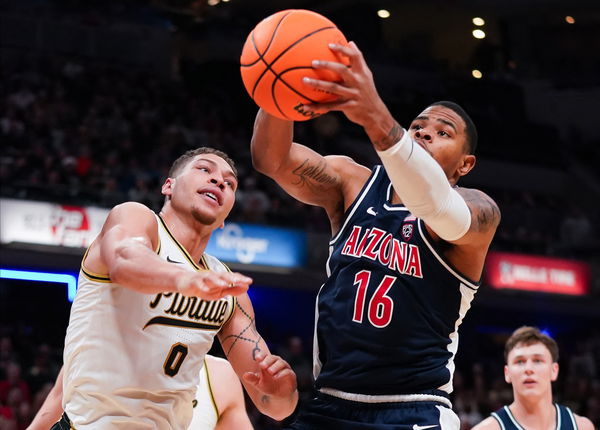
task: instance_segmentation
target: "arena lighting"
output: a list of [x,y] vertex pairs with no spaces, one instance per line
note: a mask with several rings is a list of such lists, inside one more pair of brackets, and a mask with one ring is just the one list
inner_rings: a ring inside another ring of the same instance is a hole
[[486,35],[484,31],[479,29],[476,29],[472,31],[472,35],[477,39],[483,39],[487,36]]
[[565,21],[569,24],[574,24],[575,22],[575,21],[574,17],[570,16],[566,16],[565,19]]
[[384,9],[381,9],[377,11],[377,15],[381,18],[389,18],[391,14],[390,13],[388,10]]
[[70,302],[74,300],[76,292],[77,280],[75,276],[63,273],[55,273],[31,271],[4,269],[0,269],[0,278],[5,279],[21,280],[67,284],[67,297]]
[[485,25],[485,20],[482,18],[478,17],[474,17],[472,20],[472,23],[477,26],[481,26]]
[[472,75],[475,79],[479,79],[482,78],[483,75],[482,72],[476,69],[475,69],[473,70],[472,71]]
[[221,0],[208,0],[208,2],[207,2],[209,6],[213,6],[217,5],[220,1]]

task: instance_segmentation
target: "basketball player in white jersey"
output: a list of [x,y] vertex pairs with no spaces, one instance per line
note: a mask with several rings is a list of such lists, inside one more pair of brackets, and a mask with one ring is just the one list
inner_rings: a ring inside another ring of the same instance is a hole
[[84,256],[78,282],[78,291],[72,307],[65,340],[62,402],[65,413],[54,429],[187,429],[192,417],[192,402],[205,355],[217,335],[227,357],[259,411],[279,421],[294,412],[298,398],[295,375],[287,363],[277,356],[271,355],[265,342],[256,330],[252,305],[246,292],[252,280],[238,273],[231,273],[224,264],[204,252],[213,231],[223,226],[235,200],[237,176],[233,161],[223,152],[210,148],[200,148],[187,152],[175,161],[162,188],[165,202],[159,216],[141,204],[130,202],[119,205],[111,210],[100,233]]
[[[249,430],[253,428],[246,411],[243,389],[237,376],[228,361],[211,355],[206,355],[204,365],[200,373],[200,379],[193,404],[194,409],[192,422],[188,430],[225,430],[229,429],[244,430]],[[60,417],[63,411],[61,403],[62,395],[62,368],[56,381],[41,407],[27,430],[48,430]]]

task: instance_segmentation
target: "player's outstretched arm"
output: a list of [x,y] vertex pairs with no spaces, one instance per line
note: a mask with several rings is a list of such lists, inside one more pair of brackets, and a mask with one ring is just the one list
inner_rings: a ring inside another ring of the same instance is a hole
[[63,369],[61,368],[54,385],[31,423],[27,428],[27,430],[47,430],[60,419],[63,412],[62,403]]
[[153,212],[143,205],[137,203],[129,202],[117,206],[111,210],[98,238],[91,246],[84,265],[96,273],[105,274],[114,282],[137,291],[148,294],[155,294],[163,292],[177,292],[187,295],[199,296],[204,299],[213,300],[229,295],[237,295],[246,292],[252,279],[237,273],[205,271],[201,272],[193,272],[161,259],[154,251],[158,245],[157,221]]
[[361,186],[369,174],[369,170],[345,156],[322,156],[306,146],[293,142],[293,122],[280,119],[272,116],[260,109],[256,117],[251,145],[252,161],[256,170],[270,177],[274,180],[292,196],[305,203],[323,207],[330,216],[344,206],[343,205],[350,178],[359,180]]
[[223,327],[218,335],[220,341],[227,358],[242,382],[248,394],[260,412],[276,420],[282,420],[292,414],[296,407],[298,399],[296,376],[289,364],[279,357],[271,354],[268,347],[256,329],[254,312],[249,297],[245,294],[238,297],[235,311],[232,317]]

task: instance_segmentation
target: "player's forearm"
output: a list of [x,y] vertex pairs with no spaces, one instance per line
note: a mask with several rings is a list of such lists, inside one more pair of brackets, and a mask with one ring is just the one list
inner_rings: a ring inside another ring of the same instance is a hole
[[114,251],[115,255],[109,266],[109,276],[112,281],[126,287],[145,294],[157,294],[162,292],[177,291],[177,278],[190,272],[176,264],[166,262],[144,245],[138,243],[133,239],[127,239],[118,244]]
[[297,405],[299,398],[297,388],[292,392],[284,396],[279,396],[262,394],[260,400],[254,402],[260,412],[276,420],[280,421],[290,416],[294,411]]
[[268,175],[282,165],[289,155],[291,148],[293,136],[293,122],[279,119],[272,116],[260,109],[257,114],[254,126],[253,134],[251,142],[251,150],[253,166],[260,172]]
[[404,132],[403,129],[392,116],[386,106],[381,102],[376,104],[380,107],[370,112],[362,125],[373,145],[377,151],[385,151],[397,143],[401,139]]

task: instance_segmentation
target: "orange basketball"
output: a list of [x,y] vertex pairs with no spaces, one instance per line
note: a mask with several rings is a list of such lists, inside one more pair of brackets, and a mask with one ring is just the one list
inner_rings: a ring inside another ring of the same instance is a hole
[[306,10],[291,9],[278,12],[262,20],[249,35],[244,45],[240,59],[242,80],[248,93],[259,106],[272,115],[286,120],[303,121],[316,117],[315,113],[303,109],[304,104],[323,102],[335,100],[337,96],[311,88],[302,82],[302,77],[308,77],[332,81],[339,81],[341,76],[329,71],[312,69],[312,60],[326,60],[349,64],[347,58],[337,55],[328,47],[328,43],[347,44],[345,37],[332,21],[317,13]]

